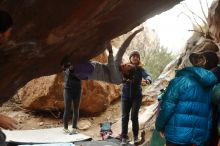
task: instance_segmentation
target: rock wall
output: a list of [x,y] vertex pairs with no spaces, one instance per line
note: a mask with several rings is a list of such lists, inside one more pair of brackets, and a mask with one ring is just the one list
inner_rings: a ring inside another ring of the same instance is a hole
[[0,103],[1,103],[9,99],[19,88],[23,86],[29,81],[35,78],[55,74],[60,72],[60,62],[65,55],[70,55],[73,62],[78,63],[94,57],[103,52],[104,50],[103,46],[105,42],[127,32],[140,24],[149,18],[171,8],[181,1],[173,0],[168,0],[164,1],[158,0],[85,0],[67,0],[63,1],[59,0],[6,0],[0,0],[0,9],[6,10],[12,15],[14,22],[13,34],[9,43],[1,46],[0,53]]
[[220,43],[220,25],[219,27],[220,23],[220,4],[219,0],[214,0],[209,10],[208,25],[209,23],[209,32],[213,39],[218,43]]

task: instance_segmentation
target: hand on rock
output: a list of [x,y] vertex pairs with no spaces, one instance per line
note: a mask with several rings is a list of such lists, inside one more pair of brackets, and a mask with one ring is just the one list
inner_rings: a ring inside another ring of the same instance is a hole
[[2,127],[4,129],[8,130],[12,130],[17,129],[17,122],[11,118],[3,115],[0,115],[0,127]]

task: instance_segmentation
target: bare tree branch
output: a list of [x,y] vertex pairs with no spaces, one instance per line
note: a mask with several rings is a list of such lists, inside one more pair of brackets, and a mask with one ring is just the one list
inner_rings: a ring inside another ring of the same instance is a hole
[[206,23],[208,19],[204,11],[204,8],[203,8],[201,0],[199,0],[201,10],[205,19],[206,19]]
[[181,12],[176,16],[179,17],[182,15],[184,15],[191,21],[192,25],[195,25],[193,21],[190,16],[183,12]]
[[193,26],[197,26],[196,25],[191,17],[187,14],[183,12],[182,12],[176,16],[179,17],[181,15],[185,15],[191,22]]
[[[194,15],[193,14],[193,18],[197,25],[200,29],[202,33],[205,33],[202,27],[197,21]],[[206,24],[205,26],[207,26]]]
[[[201,20],[203,21],[201,22],[203,22],[206,29],[208,28],[208,25],[206,21],[204,20],[203,19],[204,18],[202,18],[196,14],[191,10],[190,9],[187,5],[188,4],[184,3],[183,6],[191,13],[194,20],[197,25],[204,34],[205,34],[205,33],[202,27],[198,22],[196,18],[197,17]],[[196,17],[195,18],[195,16],[196,16]]]
[[207,9],[209,9],[208,2],[207,0],[206,1],[205,0]]
[[206,34],[197,30],[189,30],[187,31],[191,31],[202,34],[203,35],[204,35]]
[[193,15],[199,18],[204,24],[205,25],[207,26],[207,24],[206,20],[205,20],[198,15],[189,8],[186,3],[182,3],[183,6]]
[[[202,27],[198,24],[199,23],[194,20],[188,15],[186,13],[182,12],[176,16],[180,17],[178,16],[183,15],[185,15],[191,22],[193,26],[197,26],[197,24],[200,28],[200,31],[196,30],[189,30],[187,31],[192,31],[200,33],[204,36],[206,36],[206,34],[203,30]],[[197,23],[195,25],[194,21]]]

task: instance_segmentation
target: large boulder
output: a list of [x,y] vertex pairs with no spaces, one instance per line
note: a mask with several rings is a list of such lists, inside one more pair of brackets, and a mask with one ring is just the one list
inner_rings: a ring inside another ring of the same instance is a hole
[[[63,110],[64,106],[63,99],[63,75],[61,74],[57,74],[59,75],[54,75],[42,77],[33,80],[27,83],[23,88],[18,91],[18,94],[22,102],[23,107],[30,110]],[[120,90],[118,86],[116,86],[102,82],[96,81],[83,81],[83,87],[82,85],[83,90],[81,100],[80,111],[86,114],[94,114],[102,112],[109,106],[111,102],[119,98],[119,92]]]
[[23,86],[29,81],[37,77],[51,75],[60,72],[60,62],[65,55],[69,55],[73,62],[77,63],[90,59],[104,51],[103,43],[129,31],[149,18],[171,8],[181,1],[173,0],[168,0],[164,1],[158,0],[107,0],[99,1],[95,0],[91,1],[87,0],[82,0],[78,1],[74,0],[67,0],[63,1],[59,0],[6,0],[0,0],[0,9],[3,9],[7,11],[12,15],[14,22],[13,34],[9,44],[6,45],[0,49],[0,103],[1,103],[9,99],[17,90],[19,88]]
[[34,79],[26,84],[24,87],[19,90],[17,96],[18,94],[20,101],[21,99],[22,104],[24,107],[25,108],[33,110],[49,110],[62,109],[63,107],[63,75],[61,74],[57,74],[59,75],[54,75],[41,77],[36,79]]

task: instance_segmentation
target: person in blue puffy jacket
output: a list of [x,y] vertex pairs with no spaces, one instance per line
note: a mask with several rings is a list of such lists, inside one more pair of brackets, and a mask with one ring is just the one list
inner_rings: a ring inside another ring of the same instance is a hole
[[182,69],[177,71],[175,78],[171,80],[162,98],[161,106],[160,111],[155,124],[157,130],[160,131],[161,135],[165,137],[166,141],[166,146],[204,146],[208,139],[211,131],[212,123],[212,116],[211,95],[212,87],[217,83],[217,79],[215,75],[210,70],[218,64],[212,64],[212,60],[207,60],[204,56],[198,59],[194,60],[194,54],[191,54],[189,58],[191,62],[194,66],[188,67]]
[[214,52],[206,51],[208,52],[192,53],[190,57],[195,59],[191,59],[193,65],[198,66],[203,66],[213,72],[217,79],[218,84],[214,86],[213,90],[212,91],[212,112],[213,110],[212,119],[212,125],[210,137],[206,145],[207,146],[219,146],[219,140],[220,136],[218,132],[218,126],[220,117],[219,106],[220,103],[218,102],[219,98],[219,92],[220,74],[220,67],[218,64],[219,60],[217,55],[216,52]]

